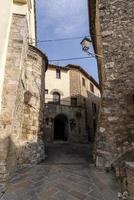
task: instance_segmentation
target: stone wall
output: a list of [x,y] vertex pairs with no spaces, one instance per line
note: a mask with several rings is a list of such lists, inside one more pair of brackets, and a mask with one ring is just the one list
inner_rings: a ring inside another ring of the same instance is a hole
[[86,98],[86,117],[87,115],[86,119],[87,117],[86,122],[86,127],[89,139],[90,142],[93,143],[94,143],[95,139],[95,135],[98,122],[98,118],[100,107],[100,98],[91,93],[88,93],[88,98]]
[[[76,97],[78,101],[78,105],[86,107],[85,108],[85,117],[86,131],[88,135],[88,140],[91,142],[93,142],[95,137],[95,133],[97,125],[98,119],[99,110],[100,102],[100,98],[98,94],[100,94],[100,90],[95,86],[93,82],[82,73],[81,72],[80,70],[73,68],[71,68],[70,71],[70,96],[72,97]],[[94,93],[90,91],[90,81],[94,86]],[[83,86],[82,82],[82,78],[86,79],[85,80],[85,86]],[[96,107],[96,111],[94,110],[93,105],[93,103]]]
[[[133,43],[133,34],[134,20],[133,22],[134,15],[133,11],[134,7],[134,2],[132,1],[104,0],[97,1],[89,1],[89,10],[91,19],[91,30],[92,38],[94,42],[95,51],[103,56],[101,60],[98,58],[100,73],[101,80],[102,92],[102,97],[101,106],[98,129],[97,133],[95,153],[96,157],[96,162],[98,166],[110,166],[115,160],[121,156],[126,152],[131,149],[134,139],[134,124],[133,120],[134,116],[134,81],[133,76],[134,72],[133,59],[134,54]],[[97,18],[98,22],[95,22]],[[91,7],[93,10],[92,12]]]
[[54,140],[54,121],[56,116],[63,114],[67,119],[67,124],[66,124],[68,139],[67,137],[67,141],[71,142],[82,143],[87,143],[88,141],[88,136],[86,130],[86,124],[85,108],[79,107],[80,106],[76,107],[64,105],[48,104],[45,104],[45,111],[44,109],[45,120],[44,125],[45,123],[44,132],[44,140],[48,142],[53,142]]
[[[94,140],[96,127],[97,123],[97,119],[99,107],[100,97],[99,99],[100,93],[99,86],[91,76],[79,66],[69,64],[69,65],[63,68],[63,70],[67,71],[69,75],[68,79],[69,79],[68,87],[67,85],[66,88],[70,87],[70,91],[69,96],[65,98],[61,97],[61,100],[60,105],[55,104],[51,98],[51,101],[46,103],[45,112],[45,120],[44,124],[45,124],[44,134],[45,140],[50,141],[48,142],[53,142],[54,138],[54,124],[55,118],[59,115],[64,114],[61,116],[66,116],[68,123],[68,141],[74,142],[81,143],[93,142]],[[73,105],[68,105],[67,101],[68,102],[71,102],[71,97],[76,98],[76,103]],[[94,91],[91,91],[90,84],[91,83],[92,83],[94,87]],[[96,107],[96,111],[94,111],[93,107],[93,103]],[[61,75],[60,83],[62,83],[62,79],[64,81],[62,78],[62,72]],[[85,80],[85,84],[84,86],[82,80],[84,79]],[[56,83],[60,81],[55,79]],[[54,89],[58,91],[59,87]],[[53,66],[54,69],[56,69],[56,66]],[[64,90],[60,92],[64,92]],[[55,84],[58,86],[57,83]],[[51,75],[51,73],[48,74]]]
[[23,95],[24,89],[21,83],[21,79],[20,79],[22,71],[22,67],[24,63],[23,56],[24,60],[26,56],[27,42],[27,26],[25,17],[23,16],[14,15],[12,18],[12,22],[9,39],[7,56],[6,61],[5,73],[4,82],[2,102],[2,107],[0,119],[1,129],[1,150],[0,155],[1,165],[3,165],[3,170],[1,176],[1,180],[5,180],[9,173],[14,170],[17,163],[16,148],[17,148],[15,144],[20,132],[21,132],[23,112]]
[[126,163],[126,167],[127,181],[127,188],[128,192],[132,199],[133,198],[134,200],[134,163],[132,162],[128,162]]
[[[44,152],[40,144],[42,139],[41,134],[42,129],[41,126],[43,118],[42,111],[44,103],[44,81],[45,71],[47,67],[47,60],[46,56],[37,49],[35,47],[29,46],[27,41],[28,37],[28,33],[26,17],[25,15],[15,15],[15,13],[12,17],[12,24],[10,29],[10,33],[6,63],[5,72],[3,93],[2,104],[2,108],[0,118],[0,133],[1,131],[0,140],[0,182],[5,182],[11,173],[12,175],[15,170],[17,166],[21,166],[24,164],[28,164],[37,162],[44,157]],[[28,127],[32,131],[31,136],[34,132],[34,137],[29,138],[24,136],[24,134],[28,136],[30,131],[25,131],[24,127]],[[27,102],[27,98],[26,96],[28,90],[31,95],[30,102]],[[30,160],[26,160],[26,153],[30,156]],[[26,117],[30,118],[29,119],[26,125]],[[32,116],[32,120],[30,117]]]
[[83,103],[81,101],[80,94],[81,96],[81,92],[80,77],[80,73],[78,69],[74,70],[70,70],[69,74],[70,72],[70,96],[74,97],[77,96],[78,98],[78,104],[79,104]]
[[19,164],[21,165],[33,163],[37,163],[44,159],[45,156],[44,145],[42,138],[43,131],[44,113],[44,105],[45,81],[46,61],[47,59],[45,55],[40,51],[36,48],[32,46],[28,47],[27,57],[25,61],[25,72],[24,72],[22,81],[25,88],[24,97],[24,112],[22,126],[22,134],[20,138],[22,148],[21,152],[21,156],[19,158]]

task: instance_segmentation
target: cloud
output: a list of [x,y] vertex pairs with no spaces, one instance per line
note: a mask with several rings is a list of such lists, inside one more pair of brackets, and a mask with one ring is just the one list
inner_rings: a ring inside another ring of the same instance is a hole
[[51,27],[54,32],[55,36],[59,37],[63,36],[67,36],[80,35],[85,31],[87,30],[87,9],[86,11],[87,4],[87,0],[39,0],[38,5],[39,15],[40,23],[46,29]]

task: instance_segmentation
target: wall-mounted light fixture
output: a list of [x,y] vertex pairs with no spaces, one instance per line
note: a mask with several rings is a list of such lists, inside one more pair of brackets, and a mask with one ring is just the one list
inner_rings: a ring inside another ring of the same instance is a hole
[[88,54],[89,55],[94,57],[98,57],[103,58],[101,55],[95,54],[92,53],[88,51],[90,47],[90,46],[92,43],[91,39],[87,37],[84,37],[80,44],[81,44],[82,48],[82,50]]

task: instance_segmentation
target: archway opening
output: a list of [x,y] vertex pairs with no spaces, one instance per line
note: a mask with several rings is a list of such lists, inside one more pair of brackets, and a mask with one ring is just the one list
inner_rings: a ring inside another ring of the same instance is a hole
[[63,141],[67,141],[68,139],[68,121],[66,116],[62,114],[60,114],[56,116],[54,120],[54,140]]

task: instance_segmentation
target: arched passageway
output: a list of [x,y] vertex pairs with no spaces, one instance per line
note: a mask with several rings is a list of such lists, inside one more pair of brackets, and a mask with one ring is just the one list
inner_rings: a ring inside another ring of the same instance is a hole
[[67,117],[63,114],[60,114],[56,116],[54,120],[54,140],[56,140],[67,141],[68,139],[68,121]]

